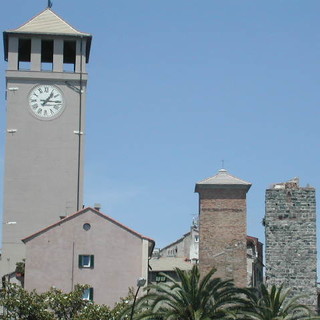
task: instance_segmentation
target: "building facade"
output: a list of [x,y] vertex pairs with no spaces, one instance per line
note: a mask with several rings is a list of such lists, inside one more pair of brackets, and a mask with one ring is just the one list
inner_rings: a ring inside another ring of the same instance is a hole
[[263,281],[263,266],[264,268],[263,259],[263,244],[259,240],[259,239],[255,237],[247,236],[247,287],[252,287],[259,288]]
[[93,301],[99,304],[105,304],[111,307],[122,297],[127,296],[130,287],[136,287],[137,279],[142,278],[148,279],[148,262],[154,246],[154,241],[125,226],[108,216],[93,208],[85,208],[23,239],[26,247],[25,288],[30,291],[35,289],[39,292],[46,292],[52,287],[68,292],[72,291],[76,284],[86,284],[90,286]]
[[198,225],[194,224],[190,229],[190,231],[174,242],[168,245],[160,250],[160,256],[164,258],[165,257],[169,257],[182,258],[193,263],[198,263],[199,257],[199,234]]
[[266,190],[266,197],[265,201],[266,207],[265,217],[264,221],[265,225],[266,247],[266,283],[270,285],[274,284],[279,285],[283,284],[292,290],[291,295],[305,295],[303,302],[312,307],[316,308],[317,304],[317,258],[316,235],[316,202],[315,189],[311,187],[299,187],[299,180],[295,178],[287,182],[274,184],[270,188]]
[[[164,273],[170,275],[171,277],[175,277],[175,268],[179,268],[183,270],[190,270],[194,264],[199,264],[199,247],[200,240],[198,226],[193,224],[190,231],[174,242],[161,249],[155,249],[152,257],[150,260],[150,265],[151,269],[149,272],[149,280],[154,283],[161,282],[167,280],[159,273]],[[246,257],[247,277],[247,287],[254,287],[258,288],[263,281],[263,245],[256,237],[246,236],[246,243],[247,253]]]
[[65,216],[82,208],[83,190],[83,150],[84,146],[83,135],[85,123],[85,103],[87,79],[86,64],[89,59],[91,35],[77,30],[62,19],[49,8],[48,8],[29,21],[16,29],[4,31],[4,55],[8,62],[6,73],[7,95],[7,125],[5,159],[3,210],[3,236],[2,259],[0,265],[1,276],[15,270],[16,263],[25,257],[24,245],[20,239],[54,222],[61,216]]
[[208,178],[197,183],[195,188],[195,192],[199,193],[199,222],[200,242],[199,251],[200,273],[205,274],[214,267],[217,269],[216,276],[225,279],[233,279],[236,286],[245,287],[247,284],[247,232],[246,195],[252,184],[240,179],[228,173],[225,169],[221,169],[215,176]]
[[194,223],[189,232],[185,234],[180,238],[174,242],[161,249],[157,248],[154,251],[153,255],[149,262],[150,266],[149,275],[149,282],[154,283],[164,282],[168,280],[160,274],[163,273],[177,279],[175,269],[178,268],[182,270],[191,270],[194,264],[198,264],[199,254],[199,235],[198,226]]

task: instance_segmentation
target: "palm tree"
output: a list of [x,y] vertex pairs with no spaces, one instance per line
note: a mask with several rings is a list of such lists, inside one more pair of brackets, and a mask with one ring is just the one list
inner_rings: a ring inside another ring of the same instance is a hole
[[298,300],[302,298],[302,296],[296,296],[292,298],[290,296],[290,289],[284,289],[282,284],[278,289],[274,284],[269,288],[262,284],[259,291],[247,290],[248,304],[244,310],[243,319],[250,320],[289,320],[320,319],[317,317],[311,317],[311,313],[308,307],[298,302]]
[[148,293],[138,301],[137,307],[141,310],[134,319],[154,319],[177,320],[186,320],[231,319],[228,312],[232,310],[243,300],[237,295],[238,290],[230,280],[222,280],[219,278],[211,278],[216,270],[213,269],[201,279],[198,268],[196,265],[189,271],[184,271],[179,269],[175,269],[178,280],[175,279],[165,274],[161,274],[167,278],[168,282],[154,285],[147,286]]

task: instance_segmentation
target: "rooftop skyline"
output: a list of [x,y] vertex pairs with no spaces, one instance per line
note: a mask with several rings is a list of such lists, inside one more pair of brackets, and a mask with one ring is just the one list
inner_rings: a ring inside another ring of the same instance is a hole
[[[319,143],[319,107],[320,41],[318,32],[320,3],[314,0],[306,2],[291,0],[261,2],[204,0],[200,3],[181,1],[98,1],[54,0],[52,9],[76,29],[93,35],[92,49],[88,67],[89,79],[88,86],[85,161],[85,206],[101,203],[103,212],[131,228],[155,240],[157,247],[163,247],[179,238],[190,229],[194,215],[198,215],[198,195],[194,193],[195,183],[214,175],[223,167],[231,174],[253,184],[247,195],[248,235],[256,237],[264,244],[264,229],[262,225],[265,191],[271,184],[287,181],[298,175],[301,187],[308,184],[320,190]],[[14,0],[1,4],[0,25],[2,30],[16,29],[47,7],[47,1]],[[5,77],[6,63],[3,58],[3,45],[1,41],[0,84],[1,99],[0,110],[0,174],[0,183],[3,184],[5,122]]]

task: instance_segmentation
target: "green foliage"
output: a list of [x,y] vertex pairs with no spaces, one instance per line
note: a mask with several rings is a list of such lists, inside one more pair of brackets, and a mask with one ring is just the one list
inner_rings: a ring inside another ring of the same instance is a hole
[[47,293],[47,303],[55,318],[64,320],[68,320],[73,319],[81,314],[82,310],[88,305],[88,301],[82,299],[83,292],[88,286],[83,286],[77,285],[73,291],[69,293],[65,293],[60,290],[53,288]]
[[[196,266],[190,271],[183,271],[177,268],[178,281],[164,274],[168,281],[164,283],[148,286],[146,295],[138,300],[135,308],[134,319],[163,320],[276,320],[320,320],[320,317],[312,317],[310,311],[306,306],[299,303],[301,296],[290,298],[290,291],[280,287],[273,286],[269,289],[262,285],[260,290],[235,288],[231,281],[226,281],[213,277],[215,270],[212,270],[202,279]],[[134,298],[134,290],[131,288],[127,297],[121,299],[112,309],[104,305],[98,305],[82,299],[83,292],[88,286],[77,285],[73,292],[67,293],[53,288],[48,292],[40,294],[34,291],[29,292],[14,284],[7,284],[0,292],[0,302],[4,312],[0,319],[11,320],[111,320],[129,320]]]
[[105,305],[99,305],[92,303],[88,303],[82,310],[78,315],[73,318],[75,320],[98,320],[102,319],[106,320],[113,319],[111,312],[109,307]]
[[0,319],[16,320],[20,319],[33,320],[51,320],[55,319],[64,320],[95,320],[99,319],[104,320],[109,320],[113,319],[109,307],[102,305],[98,305],[82,299],[83,291],[88,286],[83,286],[77,285],[74,291],[68,293],[64,293],[60,290],[52,288],[49,292],[43,294],[39,294],[34,291],[30,292],[15,284],[7,284],[5,288],[2,290],[0,295],[1,303],[4,309],[4,314]]
[[206,276],[201,279],[198,267],[194,266],[191,271],[176,270],[178,277],[177,281],[167,275],[163,274],[169,281],[159,284],[147,286],[148,294],[140,299],[138,305],[138,313],[135,319],[155,319],[155,317],[170,320],[188,320],[231,319],[229,311],[235,311],[243,301],[238,294],[238,290],[231,281],[225,281],[218,278],[211,278],[215,272],[215,269],[211,270]]
[[132,305],[134,298],[134,290],[133,288],[129,288],[129,292],[127,296],[123,298],[120,298],[120,301],[116,303],[112,311],[111,312],[112,319],[117,320],[122,320],[129,319],[130,312],[132,307]]
[[290,289],[284,289],[283,286],[277,287],[274,285],[269,288],[262,284],[259,291],[255,290],[247,290],[248,304],[244,311],[244,319],[249,320],[293,320],[316,319],[320,319],[320,318],[311,316],[311,312],[308,307],[298,302],[304,296],[295,296],[294,298],[290,298]]
[[1,299],[1,303],[4,309],[4,314],[2,319],[26,319],[31,320],[35,319],[40,320],[48,320],[53,318],[50,313],[47,309],[46,296],[42,294],[38,294],[34,291],[30,292],[25,291],[22,287],[14,284],[7,284],[5,288],[3,288],[0,295]]

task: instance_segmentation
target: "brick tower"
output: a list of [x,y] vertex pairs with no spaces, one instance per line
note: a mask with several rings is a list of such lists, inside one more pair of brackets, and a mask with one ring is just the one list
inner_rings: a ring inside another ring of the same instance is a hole
[[214,267],[218,270],[215,275],[224,279],[234,279],[235,285],[243,287],[247,285],[246,234],[247,236],[246,223],[246,195],[252,184],[231,175],[225,169],[221,169],[216,175],[196,183],[195,192],[199,193],[199,214],[200,230],[199,257],[200,271],[203,275]]
[[316,208],[315,189],[311,187],[299,188],[299,180],[296,178],[284,183],[274,184],[271,188],[266,190],[266,207],[265,224],[266,246],[266,282],[271,285],[274,284],[279,285],[283,283],[285,286],[291,288],[292,295],[301,294],[308,296],[303,302],[312,307],[316,308],[317,294],[317,260],[316,237]]

